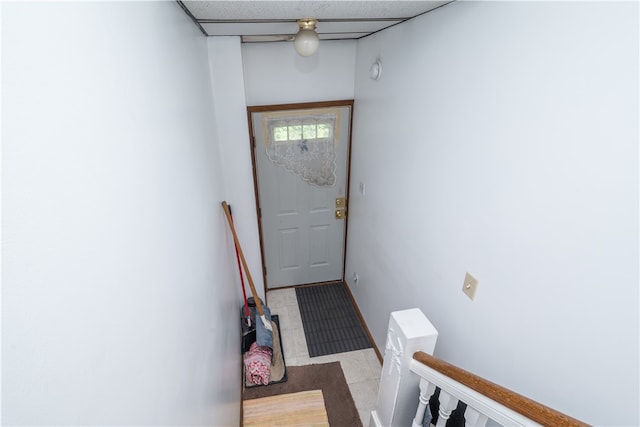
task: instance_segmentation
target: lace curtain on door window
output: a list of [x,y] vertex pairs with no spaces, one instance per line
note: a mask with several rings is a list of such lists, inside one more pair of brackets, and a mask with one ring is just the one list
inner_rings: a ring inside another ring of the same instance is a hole
[[266,136],[265,140],[267,157],[278,166],[282,167],[300,177],[308,183],[319,186],[333,186],[336,181],[336,160],[335,139],[337,114],[323,114],[321,115],[296,115],[285,117],[266,118]]

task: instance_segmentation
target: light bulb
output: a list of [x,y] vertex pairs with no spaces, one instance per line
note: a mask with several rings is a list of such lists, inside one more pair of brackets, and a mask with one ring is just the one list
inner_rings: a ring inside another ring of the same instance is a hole
[[314,30],[308,29],[302,29],[296,34],[294,42],[294,47],[296,51],[299,55],[307,57],[313,55],[317,51],[319,44],[319,38],[317,34]]
[[299,27],[299,31],[294,38],[294,48],[299,55],[307,57],[312,55],[317,51],[319,44],[319,38],[316,32],[317,19],[309,18],[305,18],[297,21]]

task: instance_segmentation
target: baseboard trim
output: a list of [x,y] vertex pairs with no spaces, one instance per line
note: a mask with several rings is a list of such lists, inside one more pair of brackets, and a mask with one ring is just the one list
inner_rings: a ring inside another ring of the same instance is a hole
[[346,281],[342,281],[347,291],[347,293],[351,301],[362,324],[373,349],[374,350],[381,365],[383,362],[383,358],[371,334],[367,324],[351,291],[350,287]]

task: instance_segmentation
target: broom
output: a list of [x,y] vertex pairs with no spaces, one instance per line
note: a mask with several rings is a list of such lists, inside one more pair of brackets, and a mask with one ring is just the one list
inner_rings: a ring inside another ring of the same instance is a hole
[[[242,269],[241,263],[238,250],[238,247],[234,245],[239,273],[244,302],[244,306],[246,318],[246,325],[251,328],[251,320],[250,311],[246,294]],[[229,206],[229,213],[232,221],[232,214],[231,207]]]
[[256,290],[251,276],[242,250],[233,224],[229,207],[226,201],[222,201],[222,206],[234,239],[235,246],[239,255],[253,296],[255,301],[257,310],[261,320],[266,330],[272,331],[272,327],[271,322],[267,319],[261,302]]

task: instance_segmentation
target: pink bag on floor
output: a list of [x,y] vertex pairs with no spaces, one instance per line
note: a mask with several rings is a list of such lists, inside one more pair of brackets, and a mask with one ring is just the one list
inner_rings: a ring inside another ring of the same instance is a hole
[[268,385],[270,380],[272,354],[272,350],[268,347],[264,346],[259,346],[254,342],[246,354],[244,359],[245,373],[247,380],[255,384]]

